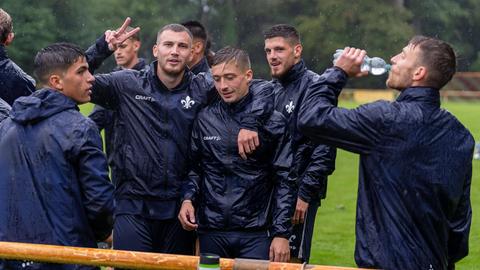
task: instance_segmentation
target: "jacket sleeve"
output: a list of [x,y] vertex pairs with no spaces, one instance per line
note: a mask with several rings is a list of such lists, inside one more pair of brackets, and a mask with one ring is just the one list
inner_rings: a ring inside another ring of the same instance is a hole
[[113,226],[113,213],[114,209],[113,190],[113,186],[110,182],[108,175],[108,170],[105,156],[102,151],[100,135],[92,122],[89,121],[88,126],[83,136],[84,138],[79,150],[77,157],[77,171],[79,183],[83,192],[83,203],[86,214],[95,237],[99,241],[105,240],[111,233]]
[[95,75],[95,80],[92,87],[91,102],[98,105],[102,106],[106,109],[115,110],[118,105],[119,101],[119,96],[118,92],[121,86],[122,82],[126,86],[129,82],[128,75],[124,75],[129,71],[121,71],[107,74]]
[[1,99],[0,100],[0,122],[1,122],[6,118],[7,118],[11,109],[10,105]]
[[300,109],[297,125],[300,131],[317,143],[322,143],[345,149],[345,150],[362,154],[368,154],[378,143],[381,137],[381,132],[390,130],[388,126],[392,115],[386,101],[380,101],[367,104],[358,107],[354,109],[337,108],[338,97],[347,80],[347,74],[342,70],[335,67],[326,70],[318,81],[312,84],[308,88]]
[[327,176],[332,174],[335,169],[336,148],[321,144],[316,144],[310,159],[311,160],[300,180],[298,195],[301,199],[309,203],[320,199],[324,199],[326,195]]
[[466,173],[466,178],[463,189],[463,193],[453,219],[449,223],[450,229],[448,239],[448,245],[449,265],[452,266],[458,261],[468,255],[468,241],[472,218],[472,211],[470,199],[470,192],[472,173],[472,166],[471,160]]
[[28,96],[32,94],[35,90],[35,82],[33,78],[27,74],[19,67],[15,63],[11,62],[12,65],[14,65],[13,71],[9,72],[0,73],[0,80],[2,88],[3,93],[0,93],[0,96],[11,106],[13,105],[14,101],[18,98],[22,96]]
[[109,125],[113,118],[113,114],[112,111],[106,109],[98,105],[95,105],[93,110],[88,117],[95,122],[95,123],[100,132],[101,131],[108,125]]
[[258,131],[259,127],[263,125],[269,119],[273,112],[274,108],[274,99],[273,84],[270,82],[262,80],[253,80],[250,85],[250,90],[253,96],[253,100],[252,105],[250,109],[242,119],[240,124],[242,128],[254,131]]
[[196,196],[199,191],[199,184],[201,169],[199,166],[200,155],[201,151],[200,137],[198,123],[198,119],[194,123],[192,130],[191,143],[191,148],[189,158],[189,169],[190,171],[188,175],[187,180],[183,188],[183,196],[182,200],[192,200],[192,202],[196,202]]
[[113,52],[108,48],[108,44],[105,40],[105,35],[103,35],[98,38],[94,44],[89,47],[85,53],[87,61],[89,65],[89,71],[93,74],[95,70],[99,68],[102,64],[104,60],[108,58]]
[[296,179],[292,178],[290,174],[290,170],[292,163],[292,152],[290,136],[286,127],[286,119],[279,113],[273,113],[272,118],[279,114],[282,119],[282,123],[283,127],[279,133],[277,144],[273,158],[272,163],[275,174],[274,185],[274,202],[272,214],[272,229],[271,231],[272,237],[282,237],[287,239],[290,237],[292,229],[291,217],[293,216],[293,207],[296,191]]

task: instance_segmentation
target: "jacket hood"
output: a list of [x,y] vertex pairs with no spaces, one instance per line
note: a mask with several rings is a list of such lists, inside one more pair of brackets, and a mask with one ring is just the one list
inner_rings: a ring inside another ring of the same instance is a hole
[[73,100],[59,92],[51,89],[42,89],[33,93],[32,95],[18,98],[12,106],[11,117],[14,121],[23,124],[40,121],[60,112],[71,109],[79,110],[77,104]]

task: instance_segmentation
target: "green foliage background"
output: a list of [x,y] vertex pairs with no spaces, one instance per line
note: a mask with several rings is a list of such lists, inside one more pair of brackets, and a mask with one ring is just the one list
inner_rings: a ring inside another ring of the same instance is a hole
[[[32,1],[22,0],[2,0],[0,6],[12,15],[14,21],[15,41],[8,49],[9,56],[28,73],[32,75],[34,53],[48,44],[61,41],[75,42],[85,48],[106,30],[118,27],[128,15],[133,19],[133,25],[141,27],[142,49],[141,56],[151,60],[151,50],[156,38],[156,33],[164,24],[195,19],[204,23],[210,31],[214,51],[226,45],[241,47],[249,52],[257,77],[269,78],[268,70],[263,49],[262,31],[273,24],[286,23],[296,26],[301,33],[304,50],[304,58],[309,68],[320,73],[331,64],[331,56],[335,49],[350,45],[364,48],[372,55],[389,58],[402,48],[414,34],[435,36],[450,42],[458,52],[459,71],[480,71],[480,18],[480,0],[366,0],[358,1],[336,0],[266,0],[262,1],[246,0],[136,0],[105,0],[101,1],[47,0]],[[339,150],[336,171],[330,179],[328,196],[319,210],[312,252],[312,263],[331,265],[353,266],[354,228],[357,179],[358,175],[358,156]],[[478,269],[480,265],[480,219],[476,213],[480,207],[480,162],[475,160],[472,189],[473,221],[470,240],[470,256],[459,263],[456,269]],[[444,105],[461,119],[472,132],[476,139],[480,140],[479,103],[450,103]],[[384,88],[384,77],[357,79],[349,86],[360,88]],[[110,58],[101,71],[108,71],[115,65]],[[82,109],[89,111],[89,104]],[[358,105],[346,102],[346,106]]]
[[[383,57],[388,59],[402,48],[413,35],[420,34],[439,37],[453,44],[459,56],[459,71],[480,70],[480,36],[475,34],[480,31],[480,1],[476,0],[366,0],[358,1],[336,0],[265,0],[261,1],[247,0],[136,0],[105,0],[101,1],[87,0],[78,1],[70,0],[3,0],[0,6],[13,16],[16,39],[8,49],[11,57],[25,70],[31,74],[34,55],[40,49],[51,42],[62,41],[74,42],[86,48],[90,44],[107,29],[113,29],[121,25],[125,17],[130,16],[133,20],[133,25],[142,27],[141,36],[143,43],[141,55],[151,61],[151,50],[160,27],[168,23],[184,21],[194,19],[203,22],[210,31],[214,51],[226,45],[236,46],[247,50],[250,54],[257,77],[265,78],[269,77],[263,49],[263,40],[262,31],[274,24],[287,23],[296,26],[301,33],[304,49],[304,57],[309,68],[320,73],[331,64],[331,56],[335,49],[350,45],[364,48],[372,55]],[[384,79],[376,77],[359,80],[352,83],[349,87],[374,88],[384,88]],[[102,71],[110,70],[114,64],[111,59]]]

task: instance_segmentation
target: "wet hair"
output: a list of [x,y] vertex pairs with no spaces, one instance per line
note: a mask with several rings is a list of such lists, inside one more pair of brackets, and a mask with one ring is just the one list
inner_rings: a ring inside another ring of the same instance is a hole
[[7,12],[0,8],[0,44],[4,44],[6,41],[8,36],[13,30],[13,25],[11,17]]
[[181,24],[191,31],[190,32],[193,36],[193,38],[200,39],[205,43],[207,42],[207,33],[205,28],[200,22],[196,21],[186,21]]
[[193,36],[189,29],[184,26],[180,24],[169,24],[167,25],[166,25],[159,30],[157,34],[157,43],[159,42],[159,38],[161,34],[165,31],[169,30],[175,32],[185,32],[189,35],[191,40],[193,40]]
[[295,27],[285,24],[279,24],[273,26],[264,32],[264,39],[268,39],[277,37],[281,37],[285,39],[292,45],[300,44],[301,43],[299,34]]
[[250,59],[248,54],[246,51],[228,46],[223,48],[216,52],[213,58],[212,66],[218,65],[224,63],[228,63],[234,61],[237,66],[243,71],[247,70],[251,68]]
[[34,74],[37,79],[44,85],[48,84],[49,76],[54,72],[66,72],[70,66],[80,59],[79,58],[85,57],[83,50],[78,46],[74,44],[68,43],[54,43],[40,50],[36,55],[34,62]]
[[420,56],[418,60],[419,64],[425,66],[428,70],[426,81],[427,86],[428,86],[440,89],[451,80],[456,71],[456,56],[452,47],[447,43],[441,40],[435,38],[423,36],[414,36],[409,42],[414,48],[416,47],[420,49]]

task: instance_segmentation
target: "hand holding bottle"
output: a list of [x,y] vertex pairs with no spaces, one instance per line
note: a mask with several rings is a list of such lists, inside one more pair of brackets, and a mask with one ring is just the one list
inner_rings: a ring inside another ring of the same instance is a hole
[[363,76],[368,75],[368,71],[361,71],[361,65],[363,62],[366,55],[366,51],[358,49],[351,47],[347,47],[339,54],[337,59],[334,59],[334,65],[339,68],[346,72],[349,77],[359,77]]
[[[361,64],[360,70],[363,72],[367,72],[373,75],[380,75],[390,71],[391,67],[391,65],[387,64],[386,61],[381,58],[377,57],[373,57],[371,58],[365,55]],[[344,50],[340,49],[337,49],[333,57],[333,65],[338,66],[336,63],[340,56],[343,54]],[[345,50],[348,48],[350,47],[346,47]],[[354,48],[349,48],[351,49],[356,49]]]

